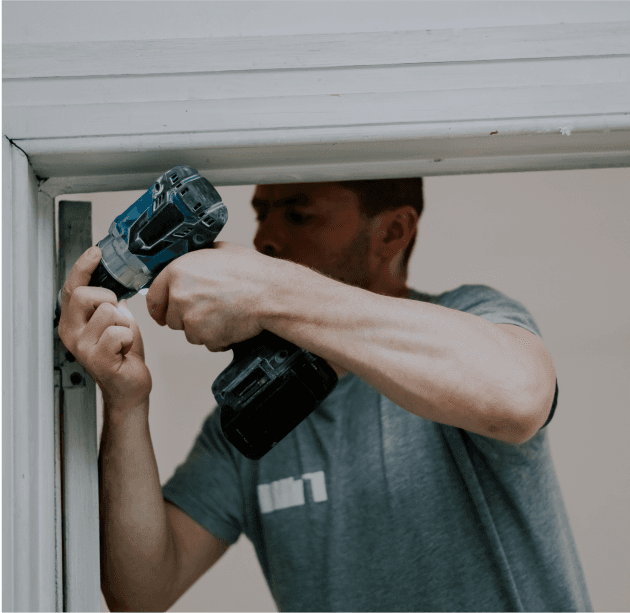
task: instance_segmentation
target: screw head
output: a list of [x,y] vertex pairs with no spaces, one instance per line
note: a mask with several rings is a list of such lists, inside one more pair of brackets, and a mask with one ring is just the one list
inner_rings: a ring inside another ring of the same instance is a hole
[[287,359],[288,355],[288,353],[286,350],[282,350],[274,356],[274,359],[277,364],[279,364],[283,362]]
[[67,351],[65,355],[66,360],[69,362],[75,362],[76,360],[76,359],[71,352]]
[[80,373],[76,372],[75,372],[70,375],[70,380],[73,385],[77,385],[81,383],[83,379],[83,378]]

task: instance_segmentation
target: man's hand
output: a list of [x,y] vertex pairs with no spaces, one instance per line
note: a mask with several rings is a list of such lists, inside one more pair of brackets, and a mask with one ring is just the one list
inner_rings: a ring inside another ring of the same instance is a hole
[[171,262],[154,280],[146,297],[148,310],[152,318],[160,325],[185,332],[186,338],[191,344],[204,345],[212,352],[226,351],[231,345],[253,337],[264,331],[261,322],[263,317],[265,298],[278,274],[279,262],[252,249],[221,241],[213,244],[212,248],[195,251],[184,255]]
[[105,288],[87,286],[101,258],[101,250],[97,247],[92,247],[83,254],[74,265],[63,286],[61,312],[58,332],[63,343],[101,388],[107,407],[125,410],[146,404],[152,387],[151,375],[145,363],[143,343],[139,328],[134,318],[121,313],[115,293]]

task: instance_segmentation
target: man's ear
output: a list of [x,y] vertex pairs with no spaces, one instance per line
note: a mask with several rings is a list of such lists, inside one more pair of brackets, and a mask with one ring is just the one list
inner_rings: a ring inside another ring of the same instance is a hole
[[386,259],[391,260],[408,245],[416,231],[418,215],[415,209],[409,205],[395,210],[386,211],[378,215],[374,227],[374,236],[378,242],[377,247],[377,251]]

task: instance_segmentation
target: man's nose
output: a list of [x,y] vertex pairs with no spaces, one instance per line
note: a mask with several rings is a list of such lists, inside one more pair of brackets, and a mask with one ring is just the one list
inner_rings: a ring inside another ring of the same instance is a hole
[[279,251],[278,247],[274,243],[269,241],[265,241],[260,247],[256,247],[259,252],[271,257],[278,257]]
[[284,241],[284,236],[279,228],[268,220],[259,223],[258,229],[254,241],[254,245],[257,251],[266,255],[273,257],[280,257]]

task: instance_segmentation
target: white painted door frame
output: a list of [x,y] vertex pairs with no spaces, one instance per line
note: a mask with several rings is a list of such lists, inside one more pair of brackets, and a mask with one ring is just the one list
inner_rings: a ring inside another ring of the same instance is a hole
[[55,409],[54,402],[52,313],[55,295],[55,235],[53,198],[38,189],[39,185],[26,156],[22,151],[3,138],[2,264],[3,268],[3,405],[2,413],[3,507],[3,611],[54,611],[59,609],[62,597],[62,570],[59,509],[60,483],[56,471],[59,452],[55,439]]
[[[3,455],[3,611],[100,611],[99,526],[95,384],[79,365],[66,362],[64,347],[53,332],[54,306],[59,286],[78,257],[91,243],[90,203],[67,203],[65,220],[61,215],[60,256],[58,275],[54,199],[42,190],[25,154],[5,137],[3,143],[3,407],[2,415]],[[76,385],[70,381],[75,371],[83,379]]]
[[[540,25],[480,27],[479,22],[430,30],[418,24],[431,12],[433,21],[448,22],[438,2],[422,8],[419,22],[399,16],[406,29],[386,30],[376,13],[357,31],[349,3],[336,3],[337,20],[312,14],[317,23],[339,25],[345,16],[347,29],[306,34],[256,32],[257,23],[250,22],[250,35],[210,33],[207,39],[190,36],[190,11],[206,11],[208,23],[234,24],[258,3],[163,3],[147,13],[147,3],[12,3],[11,14],[40,5],[31,18],[47,13],[29,43],[17,40],[4,46],[3,205],[3,609],[16,611],[61,610],[63,602],[60,520],[60,451],[55,436],[52,317],[56,295],[54,197],[63,194],[146,189],[155,177],[176,164],[189,164],[216,185],[457,174],[467,173],[630,166],[630,20],[576,23],[569,18]],[[92,11],[101,12],[101,41],[38,42],[41,34],[67,28],[66,8],[77,23],[93,24]],[[84,602],[69,605],[81,610],[99,610],[97,546],[72,573],[74,582],[87,585]],[[129,40],[115,28],[131,28],[132,17],[150,20],[151,40]],[[69,487],[80,488],[96,468],[96,454],[89,450],[82,460],[88,468]],[[96,542],[98,523],[77,520],[87,542]],[[387,12],[414,11],[413,3],[389,3]],[[93,496],[79,515],[99,516]],[[87,416],[81,437],[97,437]],[[291,33],[305,20],[297,17],[289,24]],[[168,22],[155,16],[172,7]],[[312,13],[320,3],[303,3]]]

